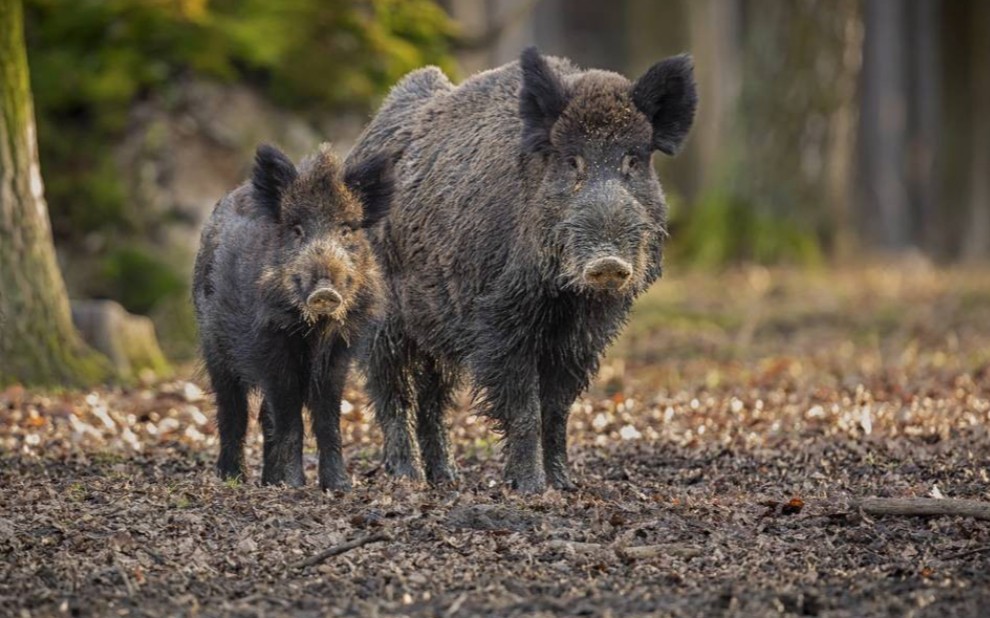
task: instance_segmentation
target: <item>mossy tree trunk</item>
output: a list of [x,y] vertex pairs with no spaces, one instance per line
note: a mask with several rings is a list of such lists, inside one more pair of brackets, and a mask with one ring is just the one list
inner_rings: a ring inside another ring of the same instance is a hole
[[23,32],[23,9],[21,0],[0,0],[0,383],[49,384],[78,385],[100,381],[110,376],[107,360],[84,345],[72,325],[66,288],[56,261],[46,203],[44,199],[38,156],[34,117]]

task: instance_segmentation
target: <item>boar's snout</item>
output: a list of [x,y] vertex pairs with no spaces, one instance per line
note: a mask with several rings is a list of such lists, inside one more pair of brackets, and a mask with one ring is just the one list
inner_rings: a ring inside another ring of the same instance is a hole
[[609,256],[596,259],[587,264],[583,271],[584,280],[590,287],[601,290],[617,290],[622,288],[630,279],[632,272],[632,266],[621,258]]
[[339,292],[332,286],[328,280],[321,280],[315,285],[313,290],[308,296],[306,302],[308,309],[315,314],[324,315],[328,315],[333,314],[342,303],[343,299]]

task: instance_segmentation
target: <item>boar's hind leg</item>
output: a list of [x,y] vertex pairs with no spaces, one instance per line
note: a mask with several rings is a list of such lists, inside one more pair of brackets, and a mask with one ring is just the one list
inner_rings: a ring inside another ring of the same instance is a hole
[[571,405],[587,384],[587,369],[583,366],[571,366],[548,359],[541,363],[540,376],[540,389],[543,455],[543,462],[549,484],[560,490],[574,490],[578,487],[570,479],[567,452],[567,422]]
[[312,425],[319,452],[319,483],[322,490],[346,491],[352,486],[343,459],[340,420],[341,402],[348,369],[349,357],[344,350],[333,355],[328,373],[314,372],[309,388],[308,405],[312,418]]
[[375,415],[384,437],[383,458],[386,471],[393,476],[422,480],[423,476],[419,463],[418,449],[413,434],[411,412],[415,394],[412,381],[415,346],[405,335],[396,320],[388,320],[378,328],[371,341],[367,364],[367,388],[375,411]]
[[302,466],[303,425],[302,418],[302,389],[294,384],[281,383],[269,385],[264,390],[264,398],[261,405],[261,419],[264,435],[262,483],[268,485],[283,483],[293,487],[303,486],[305,482]]
[[217,414],[217,422],[221,446],[217,467],[218,474],[224,479],[244,479],[243,456],[244,443],[248,422],[248,410],[247,393],[243,384],[233,375],[209,362],[207,367],[216,396]]
[[533,362],[527,362],[526,356],[508,356],[496,353],[482,360],[482,366],[476,369],[476,384],[484,394],[483,399],[486,414],[493,418],[505,434],[507,456],[505,470],[505,476],[515,489],[524,493],[542,493],[546,488],[546,477],[543,464],[538,380]]
[[456,468],[451,458],[448,435],[444,422],[445,411],[451,406],[453,392],[457,382],[456,376],[447,371],[431,358],[425,358],[418,373],[416,381],[417,399],[417,434],[428,482],[436,484],[457,480]]

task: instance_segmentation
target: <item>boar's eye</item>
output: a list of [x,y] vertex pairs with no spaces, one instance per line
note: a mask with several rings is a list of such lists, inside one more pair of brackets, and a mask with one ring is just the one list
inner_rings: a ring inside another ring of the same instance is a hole
[[348,238],[352,235],[355,230],[357,226],[352,223],[348,222],[344,223],[340,226],[340,234],[344,239]]
[[292,227],[292,232],[294,237],[299,240],[303,239],[305,235],[305,231],[302,225],[297,224]]
[[575,155],[573,156],[569,156],[566,160],[568,166],[574,171],[578,173],[583,173],[585,168],[585,163],[583,158],[579,155]]
[[628,176],[635,172],[640,168],[641,162],[640,158],[634,154],[628,154],[623,158],[622,165],[622,171],[623,175]]

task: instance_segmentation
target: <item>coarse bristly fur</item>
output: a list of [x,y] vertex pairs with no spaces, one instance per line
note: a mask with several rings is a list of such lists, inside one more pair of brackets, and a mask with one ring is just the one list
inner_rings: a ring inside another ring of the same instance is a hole
[[652,151],[676,153],[692,124],[697,101],[690,58],[682,55],[659,62],[634,83],[613,72],[579,69],[566,60],[543,56],[531,47],[515,62],[475,75],[456,88],[434,66],[411,73],[395,86],[347,159],[355,162],[386,153],[396,160],[396,196],[390,219],[371,238],[385,274],[390,310],[369,339],[368,388],[385,437],[384,461],[390,473],[418,478],[423,464],[428,480],[437,482],[456,478],[442,418],[462,375],[471,378],[480,408],[506,433],[506,479],[523,492],[539,492],[547,486],[572,489],[567,463],[566,426],[569,407],[597,371],[600,356],[624,324],[634,298],[660,276],[666,212],[664,197],[651,163]]
[[248,420],[248,393],[259,388],[263,397],[260,416],[264,434],[263,483],[302,486],[303,405],[309,409],[319,450],[319,480],[323,489],[346,489],[350,483],[342,458],[339,419],[342,391],[355,344],[381,310],[384,293],[382,276],[367,237],[367,231],[388,213],[392,191],[392,163],[386,155],[370,157],[345,169],[326,144],[297,168],[279,149],[265,145],[258,148],[252,179],[220,200],[204,228],[194,270],[193,295],[205,365],[215,392],[221,448],[217,468],[223,478],[244,478],[243,449]]

